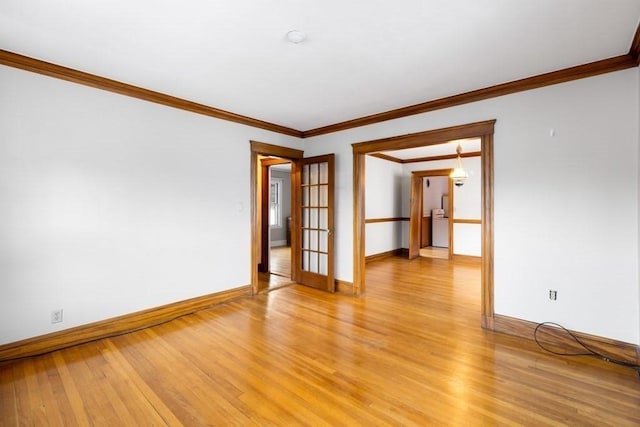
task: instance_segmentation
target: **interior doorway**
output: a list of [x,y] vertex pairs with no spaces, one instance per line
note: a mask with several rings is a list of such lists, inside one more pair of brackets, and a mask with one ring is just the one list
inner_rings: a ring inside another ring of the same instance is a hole
[[258,267],[260,281],[265,283],[270,290],[293,282],[291,278],[291,232],[293,199],[292,160],[274,156],[260,157],[261,173],[261,229],[260,261]]
[[270,282],[260,279],[260,275],[269,273],[270,269],[269,213],[270,185],[264,184],[270,182],[269,169],[273,164],[291,162],[291,179],[290,276],[289,281],[331,292],[335,292],[334,263],[334,214],[335,154],[329,154],[305,158],[303,151],[251,140],[251,220],[252,224],[251,247],[251,283],[253,295],[270,289]]
[[481,160],[481,270],[481,326],[488,329],[494,329],[494,318],[493,221],[493,139],[495,120],[480,122],[395,137],[352,144],[354,178],[353,233],[354,256],[353,293],[359,296],[366,292],[365,273],[365,158],[367,154],[441,144],[447,141],[474,138],[480,139],[482,153]]
[[[453,251],[453,213],[454,199],[453,182],[449,177],[450,169],[413,171],[411,178],[411,196],[409,236],[409,259],[420,257],[452,259]],[[426,194],[433,197],[425,197]]]

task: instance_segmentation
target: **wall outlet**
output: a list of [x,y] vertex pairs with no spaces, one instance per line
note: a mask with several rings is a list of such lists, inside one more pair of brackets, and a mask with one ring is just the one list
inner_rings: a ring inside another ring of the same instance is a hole
[[549,299],[553,301],[556,301],[557,299],[557,291],[555,290],[549,290]]
[[63,321],[63,310],[61,309],[57,309],[59,310],[53,310],[51,313],[51,322],[52,324],[57,323],[59,323]]

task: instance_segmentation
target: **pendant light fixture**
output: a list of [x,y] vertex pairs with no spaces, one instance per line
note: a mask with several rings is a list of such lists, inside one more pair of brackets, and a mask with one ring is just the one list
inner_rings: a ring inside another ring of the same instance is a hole
[[460,143],[458,143],[456,150],[457,155],[456,166],[451,173],[450,177],[453,181],[455,185],[459,187],[463,185],[465,181],[468,177],[468,173],[464,169],[462,163],[461,157],[462,149]]

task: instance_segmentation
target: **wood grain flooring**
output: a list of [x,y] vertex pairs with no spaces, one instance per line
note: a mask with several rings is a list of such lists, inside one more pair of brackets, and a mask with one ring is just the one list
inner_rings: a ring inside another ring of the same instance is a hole
[[284,277],[291,277],[291,248],[288,246],[282,246],[280,247],[272,247],[270,250],[270,272],[277,275]]
[[532,341],[485,331],[480,328],[480,274],[478,264],[421,258],[411,261],[396,257],[367,264],[367,296],[359,298],[327,293],[295,285],[221,305],[152,328],[35,357],[0,365],[0,426],[68,426],[207,425],[335,425],[452,425],[587,425],[636,426],[640,424],[640,381],[632,370],[589,358],[564,358],[540,352]]

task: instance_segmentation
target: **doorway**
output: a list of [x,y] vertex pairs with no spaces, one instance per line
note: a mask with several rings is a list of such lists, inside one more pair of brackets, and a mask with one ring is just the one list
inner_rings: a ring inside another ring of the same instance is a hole
[[259,280],[265,284],[267,288],[271,289],[292,283],[291,276],[291,233],[293,192],[291,171],[292,167],[292,160],[274,156],[260,157],[261,178],[261,198],[262,202],[260,207],[261,217],[260,260],[258,266]]
[[355,295],[361,296],[366,292],[365,273],[365,160],[366,154],[389,150],[398,150],[440,144],[453,140],[473,138],[479,138],[481,142],[481,172],[482,176],[481,213],[482,241],[481,246],[481,324],[483,328],[494,330],[494,306],[493,237],[493,139],[495,120],[480,122],[376,140],[352,144],[354,180],[353,230],[354,258],[353,291]]
[[[411,179],[411,198],[409,236],[409,258],[414,259],[420,256],[431,258],[451,259],[453,254],[453,194],[453,182],[449,177],[450,169],[413,171]],[[433,196],[425,198],[425,194]]]
[[330,154],[305,158],[303,151],[264,143],[251,140],[251,219],[252,223],[251,276],[252,293],[254,294],[270,289],[269,282],[260,279],[260,275],[269,272],[270,241],[268,237],[270,185],[263,185],[270,180],[269,171],[270,163],[291,163],[290,265],[290,281],[330,292],[335,292],[334,263],[334,202],[335,154]]

